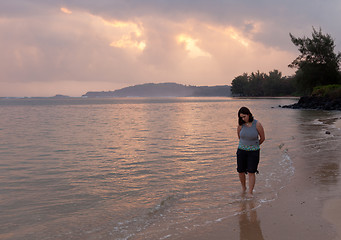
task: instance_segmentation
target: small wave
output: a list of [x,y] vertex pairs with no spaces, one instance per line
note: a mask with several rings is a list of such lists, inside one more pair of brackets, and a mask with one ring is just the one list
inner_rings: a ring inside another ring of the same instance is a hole
[[[262,173],[258,182],[256,190],[258,191],[257,195],[258,197],[257,201],[261,204],[269,202],[276,200],[278,196],[278,192],[288,184],[292,176],[294,175],[295,171],[292,160],[289,153],[290,146],[283,142],[278,145],[277,152],[278,156],[273,159],[269,160],[269,162],[265,170],[260,173]],[[272,153],[275,154],[275,152]]]
[[151,216],[159,215],[168,208],[169,208],[175,204],[182,196],[178,195],[174,194],[176,195],[171,195],[166,197],[160,201],[160,203],[156,205],[156,206],[149,210],[149,211],[148,215]]
[[[172,194],[160,200],[160,202],[153,207],[148,209],[144,212],[136,213],[135,217],[133,217],[124,221],[117,222],[114,226],[110,234],[118,237],[115,239],[125,240],[130,239],[137,236],[148,237],[144,234],[154,234],[153,231],[148,231],[145,233],[143,232],[149,228],[153,228],[157,224],[159,220],[163,219],[165,214],[169,211],[169,209],[177,203],[183,196],[178,194]],[[168,234],[163,237],[163,239],[167,239],[171,236]],[[154,231],[162,231],[165,229],[154,229]]]
[[319,119],[315,119],[313,122],[314,125],[322,125],[325,123],[323,121]]

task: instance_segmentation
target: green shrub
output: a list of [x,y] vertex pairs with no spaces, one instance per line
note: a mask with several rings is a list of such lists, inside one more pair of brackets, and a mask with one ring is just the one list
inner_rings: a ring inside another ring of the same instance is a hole
[[318,86],[313,89],[312,96],[323,97],[337,98],[341,98],[341,84],[334,84],[330,85]]

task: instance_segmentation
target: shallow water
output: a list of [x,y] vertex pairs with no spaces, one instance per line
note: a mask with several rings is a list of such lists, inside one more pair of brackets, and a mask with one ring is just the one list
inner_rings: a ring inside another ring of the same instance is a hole
[[[253,99],[213,98],[130,98],[126,99],[16,99],[0,101],[0,173],[2,186],[0,190],[0,239],[172,239],[198,227],[210,224],[238,214],[243,197],[240,193],[240,185],[236,171],[235,155],[238,142],[236,134],[237,112],[241,106],[248,106],[265,128],[267,141],[262,145],[259,173],[257,177],[255,207],[275,199],[279,190],[287,184],[294,172],[291,154],[310,146],[316,141],[331,141],[330,136],[321,131],[321,125],[331,125],[320,120],[339,118],[340,113],[282,109],[277,106],[294,103],[295,99]],[[318,126],[321,134],[309,134],[301,129],[305,126]]]

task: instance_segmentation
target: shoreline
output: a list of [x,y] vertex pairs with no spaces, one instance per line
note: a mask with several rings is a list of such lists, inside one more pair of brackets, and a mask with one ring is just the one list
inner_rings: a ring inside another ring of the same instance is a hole
[[[300,152],[292,153],[293,163],[295,169],[295,173],[288,184],[280,190],[276,199],[271,202],[264,203],[258,208],[252,208],[253,200],[245,200],[240,206],[241,212],[240,214],[191,232],[177,239],[193,240],[196,239],[203,240],[207,239],[218,240],[222,239],[257,240],[274,239],[278,240],[295,239],[303,239],[318,240],[322,239],[331,240],[341,240],[341,196],[340,191],[334,189],[340,189],[340,167],[338,150],[338,146],[329,147],[330,142],[326,141],[318,146],[319,151],[315,152],[311,149],[304,149]],[[337,137],[332,139],[337,143],[340,138],[341,118],[324,125]],[[257,198],[257,192],[255,192],[255,198]],[[324,134],[321,129],[321,134]]]

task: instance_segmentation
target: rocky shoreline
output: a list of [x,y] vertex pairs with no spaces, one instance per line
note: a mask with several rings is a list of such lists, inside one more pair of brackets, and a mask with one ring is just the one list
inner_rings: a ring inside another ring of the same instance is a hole
[[337,110],[341,111],[341,98],[331,99],[333,98],[326,97],[306,96],[304,96],[299,99],[298,103],[294,103],[296,104],[282,106],[282,108],[302,109],[310,109],[329,110]]

